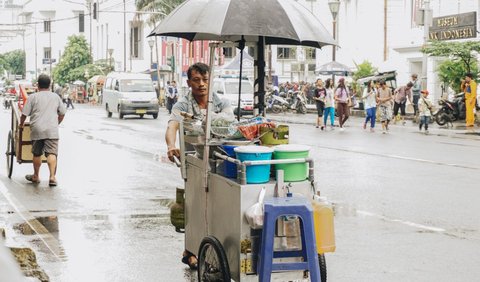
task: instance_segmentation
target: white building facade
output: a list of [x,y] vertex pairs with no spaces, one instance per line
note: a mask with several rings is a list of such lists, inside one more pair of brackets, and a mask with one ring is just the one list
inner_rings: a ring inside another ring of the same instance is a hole
[[[0,50],[11,49],[22,49],[24,38],[27,61],[27,78],[32,78],[40,72],[50,72],[50,60],[53,67],[58,63],[66,45],[68,36],[75,34],[83,34],[91,47],[94,61],[103,59],[113,63],[115,70],[139,72],[150,69],[150,61],[158,62],[162,69],[167,64],[168,56],[174,55],[177,73],[174,77],[179,80],[184,76],[185,64],[190,63],[195,56],[188,57],[188,51],[184,52],[187,42],[157,37],[152,49],[148,41],[155,41],[145,37],[155,28],[146,24],[143,17],[135,16],[135,0],[79,0],[75,1],[57,0],[2,1],[10,5],[20,5],[21,9],[2,9],[1,13],[14,23],[24,23],[14,28],[26,30],[20,36],[5,43],[1,43]],[[422,26],[416,25],[414,21],[417,9],[423,7],[423,0],[340,0],[340,8],[337,18],[337,38],[339,45],[336,52],[336,61],[355,69],[355,65],[367,60],[381,71],[397,70],[399,86],[407,83],[412,72],[421,75],[423,55],[420,51],[424,42]],[[332,60],[332,46],[325,47],[321,50],[294,46],[271,46],[272,72],[281,81],[314,81],[317,76],[314,72],[316,68]],[[433,17],[472,12],[480,12],[480,0],[429,0]],[[332,17],[328,4],[329,0],[319,0],[313,1],[297,0],[306,9],[315,14],[329,31],[333,30]],[[428,58],[427,70],[428,88],[432,93],[440,92],[440,84],[435,73],[436,68],[440,62],[438,58]],[[229,50],[220,61],[227,64],[236,54],[235,50]],[[190,55],[194,52],[191,45]]]

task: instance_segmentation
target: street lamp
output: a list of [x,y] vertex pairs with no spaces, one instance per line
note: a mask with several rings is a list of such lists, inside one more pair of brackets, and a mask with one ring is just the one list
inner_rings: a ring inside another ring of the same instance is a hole
[[150,69],[152,68],[153,64],[153,49],[154,43],[155,43],[153,39],[150,38],[148,41],[148,44],[150,48]]
[[[340,4],[339,0],[330,0],[328,3],[332,16],[333,20],[333,39],[336,40],[336,25],[337,21],[336,20],[339,10]],[[332,61],[336,61],[336,45],[333,45],[332,48]],[[332,82],[335,83],[335,74],[332,74]]]
[[[336,40],[336,20],[339,10],[340,4],[339,0],[330,0],[328,3],[333,19],[333,39]],[[334,62],[336,59],[336,46],[333,46],[332,59]]]

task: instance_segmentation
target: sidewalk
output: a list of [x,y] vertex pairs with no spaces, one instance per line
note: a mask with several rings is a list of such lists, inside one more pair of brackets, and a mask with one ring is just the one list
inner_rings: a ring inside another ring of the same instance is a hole
[[[459,138],[463,138],[467,136],[480,140],[480,129],[476,126],[472,129],[467,129],[464,123],[457,122],[453,124],[453,127],[446,128],[445,126],[441,127],[434,122],[429,125],[429,129],[430,135],[446,136]],[[309,113],[303,115],[294,113],[279,114],[267,113],[267,118],[278,123],[308,125],[315,126],[317,115],[309,112]],[[360,128],[364,121],[363,111],[355,110],[346,122],[345,127],[356,127]],[[400,124],[395,125],[391,123],[392,128],[399,127],[409,129],[409,131],[418,132],[418,124],[412,122],[412,115],[406,117],[407,121],[405,127]],[[381,124],[377,120],[376,128],[381,130]],[[338,126],[338,117],[335,120],[335,126]],[[361,114],[357,112],[362,112]]]

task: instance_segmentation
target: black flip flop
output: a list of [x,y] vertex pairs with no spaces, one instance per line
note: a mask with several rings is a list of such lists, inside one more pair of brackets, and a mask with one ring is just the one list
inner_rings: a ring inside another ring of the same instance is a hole
[[57,182],[55,181],[50,180],[49,182],[49,186],[52,187],[53,187],[57,186]]
[[41,182],[39,180],[35,180],[33,179],[33,175],[29,174],[30,175],[26,175],[25,178],[27,180],[34,184],[37,184]]

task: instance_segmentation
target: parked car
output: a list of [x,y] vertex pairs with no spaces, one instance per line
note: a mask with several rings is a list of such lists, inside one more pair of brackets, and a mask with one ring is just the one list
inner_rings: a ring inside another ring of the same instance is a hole
[[[213,82],[212,91],[219,96],[229,100],[235,114],[237,114],[238,110],[239,88],[239,78],[214,78]],[[250,80],[242,79],[241,82],[241,87],[240,114],[253,114],[254,98],[254,91],[253,84]]]
[[159,107],[157,96],[150,76],[146,74],[123,72],[112,72],[106,77],[102,93],[102,105],[105,109],[108,117],[112,117],[112,113],[118,113],[120,119],[123,119],[125,115],[137,115],[142,118],[146,115],[150,115],[155,119],[158,117]]

